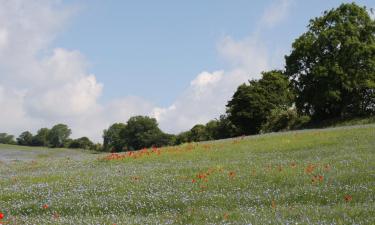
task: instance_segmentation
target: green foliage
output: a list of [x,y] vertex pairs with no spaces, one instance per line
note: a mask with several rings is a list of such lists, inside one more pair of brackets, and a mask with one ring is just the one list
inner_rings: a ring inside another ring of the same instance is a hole
[[227,111],[229,120],[237,127],[238,127],[243,134],[255,134],[259,132],[262,124],[265,122],[267,117],[273,109],[280,108],[286,108],[292,105],[293,96],[289,88],[289,82],[286,76],[285,77],[281,71],[272,71],[268,72],[263,72],[261,80],[253,80],[249,82],[249,85],[243,84],[239,87],[227,105]]
[[47,139],[50,147],[56,148],[57,147],[63,147],[65,142],[69,137],[71,133],[71,131],[66,124],[58,124],[54,126],[53,126],[51,130],[48,132]]
[[121,132],[120,135],[122,139],[127,150],[135,150],[143,148],[147,148],[153,146],[163,146],[171,144],[172,136],[164,133],[158,128],[158,124],[156,119],[145,116],[134,116],[129,119],[125,127]]
[[71,148],[77,148],[91,150],[89,149],[93,150],[95,149],[95,145],[94,144],[89,138],[85,137],[80,137],[82,138],[75,139],[70,142],[70,144],[66,147]]
[[35,146],[48,146],[49,144],[48,139],[48,135],[50,131],[50,129],[46,128],[42,128],[38,130],[36,135],[33,138],[32,145]]
[[366,9],[355,4],[342,4],[340,7],[324,12],[323,16],[311,20],[307,32],[294,41],[292,48],[292,53],[286,57],[286,74],[292,79],[292,83],[296,94],[296,106],[300,112],[311,115],[314,119],[319,120],[339,117],[343,117],[373,114],[375,109],[375,21],[371,19]]
[[123,151],[124,141],[120,135],[120,133],[124,128],[125,130],[126,125],[122,123],[116,123],[112,125],[106,130],[104,130],[103,135],[103,150],[109,152],[107,151],[115,152]]
[[10,135],[6,133],[0,133],[0,144],[16,144],[16,142],[14,140],[14,136],[12,135]]
[[167,134],[161,131],[158,127],[156,119],[145,116],[134,116],[129,119],[126,124],[118,123],[111,125],[108,130],[104,130],[103,139],[104,137],[103,146],[103,150],[106,151],[116,152],[132,150],[136,150],[153,146],[159,147],[173,144],[175,141],[174,135]]
[[22,133],[21,133],[17,139],[17,143],[18,145],[31,146],[33,143],[33,137],[32,133],[28,132],[30,131],[26,131]]
[[304,126],[310,122],[310,117],[308,116],[299,116],[295,108],[291,108],[287,109],[275,108],[277,109],[272,110],[270,114],[267,118],[266,122],[262,125],[262,130],[261,128],[262,133],[273,132],[284,131],[302,128]]

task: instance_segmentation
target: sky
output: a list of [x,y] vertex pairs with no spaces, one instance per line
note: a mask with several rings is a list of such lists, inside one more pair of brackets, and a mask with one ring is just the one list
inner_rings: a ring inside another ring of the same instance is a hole
[[[262,1],[234,0],[179,1],[169,0],[152,1],[78,0],[0,0],[0,131],[18,135],[23,131],[28,130],[35,133],[40,127],[50,127],[58,123],[65,123],[73,130],[73,137],[87,136],[97,142],[101,142],[102,131],[115,122],[126,122],[131,116],[146,115],[156,118],[162,130],[169,133],[177,133],[189,129],[196,124],[205,123],[225,113],[225,105],[239,85],[251,79],[259,79],[262,71],[284,68],[284,55],[290,54],[292,41],[306,31],[309,20],[320,15],[325,11],[351,1],[323,0],[308,1],[300,0],[268,0]],[[357,0],[359,5],[375,8],[375,2],[368,0]]]

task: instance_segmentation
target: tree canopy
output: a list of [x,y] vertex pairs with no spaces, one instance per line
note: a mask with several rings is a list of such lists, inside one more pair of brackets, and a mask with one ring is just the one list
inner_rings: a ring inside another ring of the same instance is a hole
[[53,126],[51,130],[48,132],[48,136],[47,136],[50,147],[64,147],[64,143],[69,137],[71,133],[71,131],[66,124],[58,124],[54,126]]
[[255,134],[259,132],[262,124],[264,123],[267,117],[274,108],[286,108],[291,106],[293,98],[293,94],[289,89],[289,82],[286,76],[281,71],[273,70],[275,71],[263,72],[260,80],[251,80],[248,85],[244,84],[240,85],[227,105],[227,111],[229,120],[237,127],[238,127],[243,134]]
[[316,119],[325,119],[349,116],[354,116],[375,113],[375,22],[369,15],[365,7],[361,7],[353,3],[349,4],[343,4],[337,8],[325,12],[322,16],[311,20],[307,31],[294,41],[291,54],[286,57],[286,73],[292,81],[293,86],[296,93],[296,105],[299,111],[312,116]]

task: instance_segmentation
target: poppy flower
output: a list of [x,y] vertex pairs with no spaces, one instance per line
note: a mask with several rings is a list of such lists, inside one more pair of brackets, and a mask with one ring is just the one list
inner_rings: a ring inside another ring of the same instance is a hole
[[348,202],[352,201],[352,196],[350,195],[345,195],[344,198],[345,201]]
[[46,204],[45,204],[41,207],[44,209],[48,209],[50,207]]
[[4,218],[4,214],[0,212],[0,220]]

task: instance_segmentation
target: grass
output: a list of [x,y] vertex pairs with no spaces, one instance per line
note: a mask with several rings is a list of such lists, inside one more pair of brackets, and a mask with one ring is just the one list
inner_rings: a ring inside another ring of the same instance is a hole
[[[187,144],[175,147],[144,151],[129,155],[90,154],[84,151],[33,149],[34,152],[57,151],[46,157],[36,157],[21,161],[3,160],[0,164],[0,211],[6,215],[3,220],[11,224],[297,224],[375,224],[375,124],[371,125],[280,133],[211,142]],[[0,145],[0,151],[9,151],[9,147]],[[57,152],[64,152],[61,157]],[[22,149],[23,153],[29,149]]]

